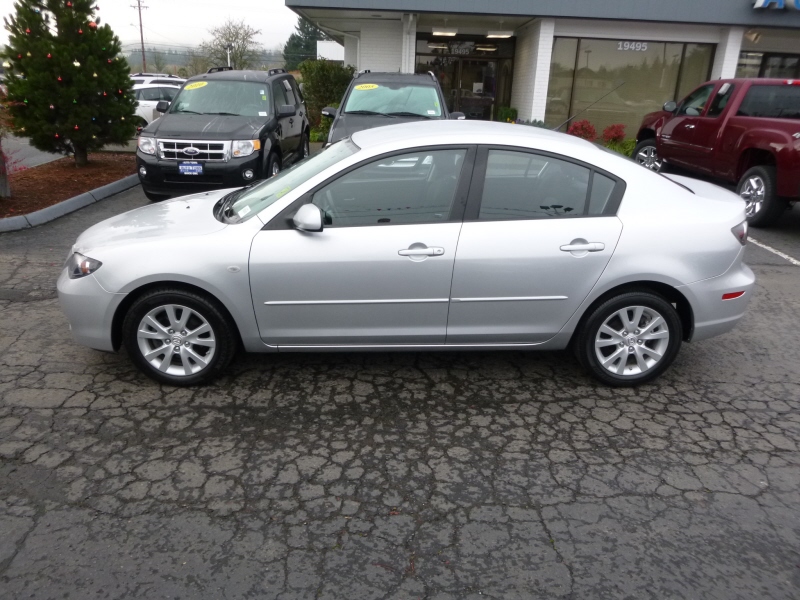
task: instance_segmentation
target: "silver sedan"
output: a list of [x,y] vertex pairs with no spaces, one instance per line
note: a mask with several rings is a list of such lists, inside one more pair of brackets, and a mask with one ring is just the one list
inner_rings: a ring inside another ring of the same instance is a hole
[[653,173],[620,156],[573,137],[523,126],[496,123],[443,121],[399,125],[360,132],[275,177],[246,188],[198,194],[140,208],[95,225],[78,237],[58,282],[59,298],[77,343],[112,352],[124,344],[137,367],[156,380],[178,386],[204,382],[223,372],[240,347],[252,353],[341,350],[573,349],[581,364],[601,382],[624,387],[652,380],[672,364],[683,341],[698,341],[730,331],[744,314],[754,285],[754,273],[741,261],[747,237],[744,202],[738,196],[708,183]]

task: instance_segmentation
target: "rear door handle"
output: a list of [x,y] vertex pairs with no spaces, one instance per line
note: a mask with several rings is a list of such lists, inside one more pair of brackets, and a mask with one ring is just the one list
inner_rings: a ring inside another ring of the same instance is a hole
[[289,121],[290,125],[294,124],[293,123],[293,118],[290,118]]
[[444,255],[444,248],[440,247],[429,247],[427,248],[412,248],[399,250],[398,253],[401,256],[439,256]]
[[688,129],[694,129],[695,127],[696,126],[692,124],[688,124],[684,126]]
[[591,242],[587,243],[571,244],[561,246],[560,250],[564,252],[598,252],[604,250],[605,246],[603,243],[592,243]]

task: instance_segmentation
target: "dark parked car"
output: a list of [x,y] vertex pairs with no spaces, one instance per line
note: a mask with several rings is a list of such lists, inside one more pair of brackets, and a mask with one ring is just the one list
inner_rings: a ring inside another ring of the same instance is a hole
[[138,140],[137,163],[139,177],[146,196],[152,200],[209,190],[240,187],[277,174],[283,167],[309,155],[309,126],[302,94],[294,78],[281,68],[268,71],[244,71],[217,68],[188,80],[171,103],[159,102],[157,110],[165,114],[143,129]]
[[329,107],[323,108],[322,115],[334,119],[330,129],[328,145],[362,130],[409,121],[456,119],[464,119],[463,113],[449,113],[439,84],[433,74],[373,73],[369,71],[363,71],[356,74],[344,95],[339,109]]

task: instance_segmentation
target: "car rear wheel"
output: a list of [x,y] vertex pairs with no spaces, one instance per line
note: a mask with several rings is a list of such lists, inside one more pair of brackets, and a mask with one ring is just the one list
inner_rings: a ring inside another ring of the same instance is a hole
[[636,146],[632,155],[633,159],[639,164],[644,167],[657,172],[663,167],[663,160],[658,155],[655,138],[650,138],[641,141]]
[[269,156],[267,164],[267,170],[266,177],[269,178],[273,177],[280,173],[281,169],[281,161],[277,153],[273,152]]
[[578,335],[576,350],[579,361],[596,379],[613,386],[635,386],[651,381],[665,371],[675,359],[680,348],[682,333],[681,321],[674,307],[660,296],[647,292],[628,292],[613,297],[598,306],[589,316]]
[[746,204],[745,210],[748,223],[755,227],[764,227],[774,224],[780,217],[788,204],[777,196],[776,175],[776,169],[772,166],[757,166],[746,171],[740,180],[737,189],[738,194],[745,200]]
[[310,156],[310,141],[308,133],[304,133],[301,140],[300,153],[299,160],[302,160]]
[[123,342],[135,365],[148,376],[162,383],[179,386],[194,385],[212,380],[228,365],[234,354],[237,346],[235,333],[217,303],[197,293],[164,287],[150,291],[136,300],[126,314],[123,324]]

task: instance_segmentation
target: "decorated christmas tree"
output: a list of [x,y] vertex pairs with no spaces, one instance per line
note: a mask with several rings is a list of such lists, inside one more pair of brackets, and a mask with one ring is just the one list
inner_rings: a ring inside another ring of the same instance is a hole
[[9,44],[5,47],[2,58],[5,67],[9,110],[13,118],[14,134],[30,138],[33,146],[43,151],[72,153],[77,166],[86,165],[88,152],[97,150],[109,143],[122,144],[130,140],[135,130],[134,114],[135,104],[127,62],[120,54],[121,44],[108,25],[101,25],[96,15],[100,8],[91,0],[16,0],[14,14],[4,20],[9,34]]

